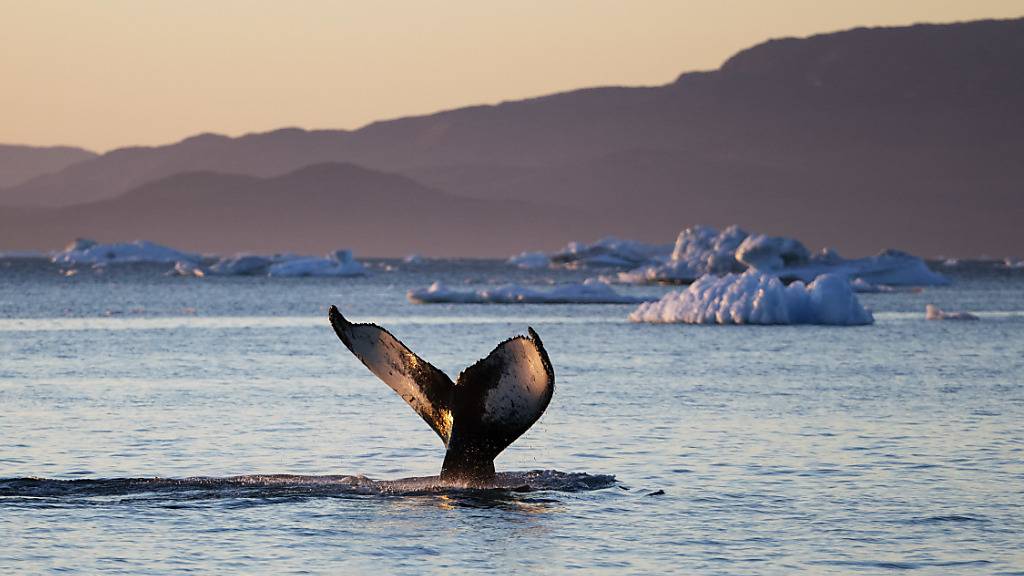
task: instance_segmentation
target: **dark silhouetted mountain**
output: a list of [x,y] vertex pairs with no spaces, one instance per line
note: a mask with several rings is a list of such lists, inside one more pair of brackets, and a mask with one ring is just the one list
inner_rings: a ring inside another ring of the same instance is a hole
[[40,147],[0,144],[0,188],[8,187],[20,184],[30,179],[41,175],[59,171],[75,163],[96,157],[95,153],[83,149],[72,147]]
[[0,245],[16,248],[57,248],[76,236],[94,237],[101,241],[148,239],[189,250],[226,252],[243,251],[322,253],[335,248],[354,248],[358,255],[398,255],[415,252],[428,255],[483,256],[504,252],[508,246],[540,247],[596,231],[579,227],[588,220],[565,209],[548,211],[523,202],[461,198],[427,188],[406,177],[338,163],[312,165],[281,176],[268,178],[207,172],[181,173],[143,186],[116,198],[62,208],[8,208],[0,213]]
[[529,201],[618,216],[605,231],[652,241],[668,241],[684,225],[737,223],[755,230],[798,236],[810,245],[833,245],[850,253],[865,253],[892,246],[926,254],[971,255],[1022,251],[1024,204],[1020,197],[1024,166],[1024,20],[849,30],[802,39],[773,40],[738,53],[716,71],[683,74],[670,85],[642,88],[594,88],[531,99],[375,123],[353,132],[285,130],[236,138],[202,135],[170,146],[119,150],[22,184],[0,198],[6,203],[67,204],[114,196],[156,178],[197,168],[267,177],[321,161],[345,161],[407,175],[431,187],[467,197]]

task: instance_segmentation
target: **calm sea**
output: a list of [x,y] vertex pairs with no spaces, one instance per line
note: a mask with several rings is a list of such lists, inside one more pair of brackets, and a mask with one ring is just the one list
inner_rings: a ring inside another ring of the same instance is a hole
[[[587,272],[515,270],[499,262],[432,261],[419,265],[374,260],[370,277],[350,279],[186,278],[163,275],[168,266],[128,265],[64,276],[58,266],[37,260],[0,260],[0,572],[249,573],[624,573],[792,574],[805,573],[1024,574],[1024,273],[977,262],[946,270],[954,284],[917,292],[860,295],[875,313],[876,325],[856,328],[654,325],[628,323],[629,305],[411,305],[404,292],[440,279],[454,288],[518,282],[537,287],[587,276]],[[444,450],[433,431],[340,345],[325,317],[331,303],[355,320],[378,322],[450,376],[488,353],[499,342],[533,326],[543,338],[557,373],[554,399],[543,418],[495,462],[507,487],[493,490],[440,489],[420,478],[438,473]],[[924,306],[978,313],[978,322],[925,321]],[[641,287],[624,292],[658,295],[669,288]]]

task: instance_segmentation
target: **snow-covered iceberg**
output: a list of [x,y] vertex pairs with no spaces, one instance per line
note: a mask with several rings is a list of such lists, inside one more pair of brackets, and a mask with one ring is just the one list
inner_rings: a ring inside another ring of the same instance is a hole
[[947,312],[942,310],[936,306],[929,304],[926,307],[926,320],[979,320],[979,317],[973,314],[966,312]]
[[859,279],[871,285],[902,286],[938,286],[950,284],[948,278],[931,270],[923,259],[898,250],[884,250],[877,255],[855,259],[844,259],[833,251],[823,251],[811,257],[805,266],[786,267],[773,271],[785,280],[798,280],[809,281],[824,273],[842,275],[847,277],[852,281]]
[[187,262],[198,263],[201,259],[201,255],[179,251],[169,247],[148,241],[140,240],[128,243],[101,244],[89,239],[80,239],[75,240],[62,251],[52,254],[51,259],[54,263],[71,264],[105,264],[128,263],[164,263]]
[[719,232],[706,226],[696,226],[680,232],[671,256],[665,263],[644,266],[616,275],[615,280],[625,283],[655,283],[688,284],[707,274],[739,273],[749,269],[777,276],[785,282],[797,281],[810,282],[822,274],[833,274],[847,277],[852,283],[860,280],[863,285],[880,286],[916,286],[949,284],[946,277],[931,270],[921,258],[895,250],[886,250],[875,256],[856,259],[845,259],[833,250],[825,249],[812,255],[800,241],[792,238],[750,234],[735,226],[731,226]]
[[240,254],[230,257],[224,257],[209,267],[209,273],[220,275],[251,275],[260,274],[266,271],[272,264],[281,260],[280,258],[248,254]]
[[653,283],[688,284],[707,274],[724,274],[743,271],[746,267],[735,259],[735,252],[749,235],[737,226],[731,226],[720,232],[714,228],[698,225],[684,230],[678,235],[672,251],[667,262],[655,263],[617,274],[618,281],[625,283]]
[[799,324],[858,325],[873,324],[873,315],[860,304],[846,277],[826,274],[807,285],[799,281],[786,285],[777,277],[750,269],[742,274],[712,275],[703,276],[684,290],[671,292],[658,301],[642,304],[630,314],[629,319],[636,322],[708,324]]
[[439,282],[434,282],[429,288],[411,290],[406,294],[409,301],[417,304],[434,303],[461,303],[474,304],[497,303],[584,304],[633,304],[646,301],[645,298],[620,294],[609,286],[589,278],[583,283],[562,285],[546,291],[536,290],[513,284],[488,289],[464,291],[451,290]]
[[323,277],[336,277],[359,276],[367,273],[362,264],[355,260],[350,250],[337,250],[322,258],[314,257],[294,257],[271,265],[267,272],[270,277],[306,277],[310,276]]
[[555,265],[572,268],[589,267],[634,267],[653,262],[664,261],[671,251],[671,245],[656,245],[630,240],[625,240],[610,236],[590,244],[571,242],[566,247],[550,256],[551,263]]
[[507,261],[507,263],[523,269],[533,269],[546,268],[550,266],[551,260],[549,256],[543,252],[530,252],[524,251],[517,255],[510,257]]

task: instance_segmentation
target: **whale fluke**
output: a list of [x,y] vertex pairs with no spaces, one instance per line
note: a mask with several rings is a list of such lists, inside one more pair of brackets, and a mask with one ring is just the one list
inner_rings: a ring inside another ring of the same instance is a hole
[[447,449],[440,476],[441,480],[474,483],[489,482],[494,476],[493,459],[534,424],[549,404],[554,388],[554,372],[540,338],[531,327],[527,336],[516,336],[501,343],[487,356],[461,372],[455,383],[444,373],[418,356],[385,329],[373,324],[354,324],[345,319],[335,306],[330,306],[329,318],[339,338],[356,357],[409,404],[439,436]]

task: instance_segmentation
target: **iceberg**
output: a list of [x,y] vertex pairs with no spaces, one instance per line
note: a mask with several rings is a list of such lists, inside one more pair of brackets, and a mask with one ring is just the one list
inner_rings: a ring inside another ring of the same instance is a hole
[[424,257],[417,253],[413,253],[408,255],[403,258],[403,263],[416,265],[423,264],[426,260]]
[[1024,269],[1024,260],[1015,260],[1008,257],[1003,260],[1003,267],[1007,269]]
[[355,260],[350,250],[337,250],[322,258],[314,257],[293,257],[271,265],[267,272],[270,277],[344,277],[365,275],[366,271],[362,264]]
[[411,290],[406,294],[409,301],[416,304],[437,303],[457,303],[474,304],[497,303],[507,304],[515,303],[558,304],[633,304],[650,300],[646,298],[620,294],[610,287],[593,279],[588,279],[582,283],[566,284],[547,291],[540,291],[513,284],[506,285],[495,288],[472,291],[459,291],[449,289],[440,282],[434,282],[429,288]]
[[859,279],[871,285],[904,286],[940,286],[949,284],[949,279],[942,275],[931,270],[923,259],[901,251],[891,249],[882,251],[878,255],[856,259],[843,259],[833,251],[824,251],[812,257],[806,266],[788,267],[777,271],[778,275],[787,281],[796,280],[808,281],[824,273],[844,275],[852,281]]
[[281,260],[281,258],[269,257],[257,255],[245,254],[239,254],[232,257],[224,257],[209,267],[209,273],[220,275],[252,275],[262,273],[272,264]]
[[785,282],[800,281],[808,283],[824,273],[845,276],[852,282],[860,281],[862,286],[906,286],[945,285],[950,282],[946,277],[931,270],[921,258],[896,250],[886,250],[875,256],[856,259],[845,259],[832,249],[825,249],[812,255],[800,241],[792,238],[767,236],[762,234],[749,234],[736,226],[731,226],[720,232],[707,226],[693,226],[680,233],[668,262],[642,266],[626,272],[621,272],[614,278],[621,283],[647,283],[688,284],[707,274],[720,275],[755,270],[777,276]]
[[139,263],[173,263],[181,261],[197,263],[201,260],[201,256],[197,254],[182,252],[166,246],[147,241],[140,240],[128,243],[100,244],[93,240],[80,238],[72,242],[62,251],[52,254],[51,259],[54,263],[71,264],[92,264]]
[[804,245],[796,239],[784,237],[771,237],[761,234],[757,234],[746,237],[735,251],[735,260],[751,268],[766,272],[797,266],[806,265],[810,258],[810,253]]
[[548,255],[542,252],[528,252],[524,251],[517,255],[510,257],[507,261],[507,263],[522,269],[533,269],[546,268],[550,266],[551,260]]
[[929,304],[926,307],[926,320],[979,320],[979,317],[973,314],[966,312],[947,312],[942,310],[936,306]]
[[629,319],[635,322],[709,324],[811,324],[834,325],[865,325],[874,323],[873,315],[862,306],[852,289],[847,278],[841,275],[825,274],[806,285],[798,280],[786,286],[778,277],[754,270],[749,270],[741,274],[705,275],[684,290],[669,292],[660,301],[642,304],[630,314]]
[[167,273],[169,275],[204,277],[207,273],[194,262],[182,261],[178,261],[172,270]]
[[617,277],[619,282],[630,283],[688,284],[707,274],[722,274],[742,272],[746,267],[736,259],[735,252],[748,237],[747,232],[734,225],[727,228],[720,232],[714,228],[698,225],[683,230],[678,236],[668,261],[637,268],[628,272],[619,273]]
[[669,254],[671,249],[668,245],[654,245],[636,241],[620,239],[610,235],[592,244],[588,244],[577,242],[570,242],[566,247],[550,256],[551,264],[571,268],[594,267],[634,267],[650,263],[664,261]]

